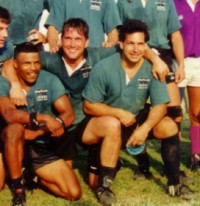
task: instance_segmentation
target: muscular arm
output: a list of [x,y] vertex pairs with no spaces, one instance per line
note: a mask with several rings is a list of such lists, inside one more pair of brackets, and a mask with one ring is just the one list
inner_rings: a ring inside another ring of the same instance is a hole
[[47,37],[47,41],[49,44],[49,48],[51,53],[55,53],[59,50],[58,43],[58,39],[59,33],[57,29],[53,26],[48,26]]
[[103,42],[102,45],[104,47],[109,48],[117,44],[118,42],[118,31],[116,28],[114,29],[109,33],[107,35],[107,41]]
[[19,82],[19,80],[13,65],[13,59],[9,59],[4,63],[3,68],[2,75],[10,82],[11,86],[10,95],[10,99],[16,106],[20,106],[27,105],[27,101],[25,95]]
[[[3,117],[7,123],[19,123],[25,125],[29,125],[30,123],[30,113],[27,112],[22,110],[16,109],[15,105],[12,103],[8,97],[0,97],[0,112]],[[52,136],[57,136],[55,137],[62,135],[64,131],[63,125],[53,117],[51,115],[47,114],[43,114],[37,113],[36,119],[38,123],[42,123],[46,126],[39,129],[43,132],[39,135],[46,133],[47,132],[51,132]],[[59,113],[59,117],[63,120],[64,124],[66,127],[70,125],[74,120],[74,114],[68,99],[65,95],[56,100],[54,103],[55,108],[58,112]]]
[[165,62],[161,60],[159,56],[156,54],[148,47],[144,55],[145,58],[149,60],[152,64],[152,73],[155,79],[159,79],[161,81],[165,81],[165,78],[168,73],[169,73],[169,71],[168,67]]
[[135,117],[131,112],[124,110],[120,108],[112,107],[103,103],[92,103],[86,100],[84,100],[84,109],[85,113],[89,114],[93,116],[112,116],[118,118],[121,123],[122,124],[127,127],[128,126],[132,125],[136,120]]
[[75,119],[75,116],[71,105],[69,100],[68,96],[65,95],[61,97],[54,102],[54,106],[56,110],[59,114],[59,118],[60,118],[64,121],[65,127],[67,127],[73,123]]
[[177,31],[171,34],[171,36],[172,48],[177,62],[178,66],[177,70],[175,74],[175,79],[176,83],[177,83],[181,82],[184,78],[185,77],[184,70],[184,46],[182,37],[180,31]]
[[147,118],[145,122],[140,126],[135,129],[128,142],[127,141],[127,146],[130,145],[141,145],[144,141],[145,143],[146,137],[147,139],[148,134],[153,127],[160,122],[166,113],[166,105],[164,104],[159,105],[153,106],[149,113]]

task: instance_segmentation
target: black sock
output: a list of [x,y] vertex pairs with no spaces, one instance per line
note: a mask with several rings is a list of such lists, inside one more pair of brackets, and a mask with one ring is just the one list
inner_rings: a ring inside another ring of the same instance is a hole
[[23,188],[23,180],[21,175],[20,177],[19,177],[15,179],[11,179],[11,186],[13,190],[15,190]]
[[161,149],[161,153],[163,161],[165,165],[166,177],[167,175],[168,181],[168,185],[175,185],[179,183],[180,164],[180,147],[178,134],[175,135],[169,138],[162,140]]
[[138,168],[140,172],[149,171],[149,158],[148,153],[144,152],[146,153],[142,153],[136,156],[137,161],[138,165]]
[[88,152],[88,170],[91,174],[92,173],[96,175],[99,175],[100,173],[100,155],[101,143],[100,143],[93,145],[89,147]]
[[113,181],[116,174],[116,170],[115,166],[114,168],[102,166],[101,167],[99,179],[99,187],[103,186],[104,187],[109,187],[111,186]]

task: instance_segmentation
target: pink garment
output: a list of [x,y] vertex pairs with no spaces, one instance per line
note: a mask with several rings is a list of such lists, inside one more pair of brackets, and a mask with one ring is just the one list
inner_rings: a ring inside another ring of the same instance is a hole
[[190,132],[191,148],[191,153],[192,155],[196,154],[200,154],[200,126],[194,126],[190,125]]

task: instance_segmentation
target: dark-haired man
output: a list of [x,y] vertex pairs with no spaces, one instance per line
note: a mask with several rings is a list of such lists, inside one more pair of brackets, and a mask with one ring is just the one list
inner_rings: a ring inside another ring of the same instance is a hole
[[[170,117],[166,116],[166,105],[170,100],[167,91],[166,84],[154,79],[151,73],[151,64],[143,58],[144,53],[147,48],[147,42],[149,39],[149,35],[147,27],[143,22],[131,19],[125,22],[121,27],[119,36],[121,53],[117,53],[101,61],[96,65],[91,73],[90,78],[83,93],[84,100],[84,111],[90,115],[98,117],[107,116],[113,116],[121,121],[122,127],[122,146],[133,146],[140,145],[145,142],[149,138],[156,138],[162,140],[161,154],[166,168],[166,172],[168,180],[168,191],[169,195],[174,196],[184,195],[190,192],[190,189],[186,186],[180,184],[179,179],[180,152],[179,145],[178,128],[176,124]],[[135,119],[140,119],[140,111],[145,108],[145,104],[148,98],[150,98],[152,107],[143,123],[139,125]]]
[[[81,188],[77,178],[70,164],[68,164],[55,153],[54,146],[54,139],[62,137],[66,138],[65,133],[65,128],[72,124],[74,120],[74,114],[68,99],[65,88],[57,77],[45,71],[40,71],[40,56],[37,47],[29,43],[23,43],[15,46],[14,57],[14,66],[21,86],[27,98],[27,105],[25,106],[16,108],[9,98],[10,84],[4,77],[0,77],[0,113],[9,125],[2,131],[2,136],[5,146],[5,156],[11,178],[11,187],[13,195],[12,206],[24,206],[26,202],[24,185],[22,179],[22,164],[24,139],[26,140],[26,144],[29,160],[31,167],[40,179],[40,184],[47,188],[56,195],[72,201],[81,198]],[[73,155],[73,142],[67,136],[66,147],[68,160],[71,160]]]

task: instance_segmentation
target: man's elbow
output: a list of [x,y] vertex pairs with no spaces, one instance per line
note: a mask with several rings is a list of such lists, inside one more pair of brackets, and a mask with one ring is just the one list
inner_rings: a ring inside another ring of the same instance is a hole
[[14,123],[16,123],[16,119],[14,113],[14,109],[4,109],[6,110],[2,111],[2,114],[1,114],[6,122],[9,124]]
[[83,109],[84,113],[89,114],[91,114],[91,110],[90,107],[91,103],[86,100],[84,100],[83,107]]

